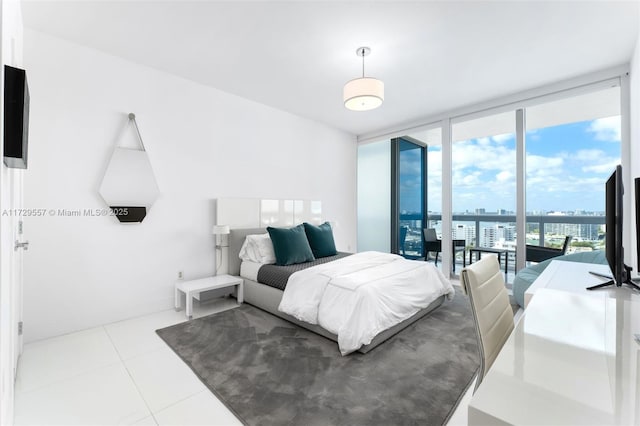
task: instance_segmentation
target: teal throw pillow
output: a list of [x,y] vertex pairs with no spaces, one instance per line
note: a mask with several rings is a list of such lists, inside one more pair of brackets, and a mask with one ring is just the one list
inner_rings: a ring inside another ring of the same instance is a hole
[[306,236],[303,224],[292,228],[279,228],[267,227],[273,246],[276,259],[276,264],[281,266],[302,263],[315,260],[314,256]]
[[305,222],[303,225],[311,249],[315,258],[318,258],[336,255],[337,252],[331,226],[329,222],[326,222],[320,226],[316,226]]

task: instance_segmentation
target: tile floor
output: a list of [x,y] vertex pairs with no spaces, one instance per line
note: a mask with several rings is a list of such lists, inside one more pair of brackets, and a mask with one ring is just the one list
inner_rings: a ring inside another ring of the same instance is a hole
[[[155,333],[156,329],[185,321],[184,311],[169,310],[25,345],[19,364],[16,386],[15,425],[237,425],[241,424],[235,417],[200,381],[193,373]],[[221,298],[201,306],[195,306],[194,316],[202,316],[236,307],[235,299]]]
[[[16,385],[15,420],[16,425],[218,425],[241,425],[235,417],[200,381],[193,373],[155,333],[156,329],[185,321],[184,311],[169,310],[32,343],[26,345],[20,360]],[[235,299],[220,298],[206,304],[194,306],[194,318],[236,307]],[[449,425],[467,425],[467,409],[474,385],[472,385],[450,420]]]

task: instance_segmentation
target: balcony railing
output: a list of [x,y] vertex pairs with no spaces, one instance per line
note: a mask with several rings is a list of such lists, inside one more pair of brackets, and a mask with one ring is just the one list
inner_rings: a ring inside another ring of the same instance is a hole
[[[605,216],[567,215],[526,215],[526,221],[528,229],[537,227],[539,236],[537,243],[540,246],[545,246],[545,226],[551,224],[582,225],[594,225],[599,226],[605,224]],[[412,258],[418,258],[424,256],[422,252],[422,228],[436,227],[429,224],[437,223],[442,220],[441,214],[429,214],[427,217],[427,225],[421,223],[423,216],[419,214],[400,214],[400,222],[402,226],[412,222],[421,224],[421,228],[409,225],[409,235],[413,235],[412,241],[409,241],[409,247],[405,247],[406,256]],[[474,233],[475,240],[466,242],[467,246],[479,246],[481,241],[482,228],[487,228],[487,226],[480,227],[482,223],[511,224],[515,225],[516,219],[516,215],[476,214],[454,214],[452,218],[453,222],[471,222],[475,226]],[[575,241],[580,239],[581,235],[572,235]],[[453,259],[459,263],[461,259]],[[536,242],[529,241],[530,245]],[[593,237],[588,240],[595,241]]]

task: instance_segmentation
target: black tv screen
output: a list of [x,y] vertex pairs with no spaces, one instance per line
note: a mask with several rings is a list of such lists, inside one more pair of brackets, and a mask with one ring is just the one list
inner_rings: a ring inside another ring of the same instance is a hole
[[4,144],[3,161],[7,167],[25,169],[27,168],[28,135],[29,121],[29,108],[30,98],[25,70],[5,65],[4,70]]
[[624,269],[624,257],[622,245],[623,203],[622,167],[617,165],[616,169],[606,182],[606,204],[605,208],[606,220],[606,225],[605,248],[607,261],[612,272],[614,280],[617,286],[621,286],[625,282]]
[[[607,261],[612,273],[612,277],[607,277],[595,272],[590,272],[595,275],[612,279],[606,282],[587,287],[587,290],[593,290],[607,287],[614,284],[620,288],[624,283],[640,292],[640,287],[631,280],[631,268],[624,263],[623,233],[623,212],[624,206],[623,197],[624,193],[622,168],[619,164],[613,173],[606,182],[605,221],[606,230],[605,233],[605,253]],[[640,238],[640,230],[636,229],[637,233]],[[638,213],[638,208],[638,204],[635,205]],[[636,187],[636,192],[640,188]]]

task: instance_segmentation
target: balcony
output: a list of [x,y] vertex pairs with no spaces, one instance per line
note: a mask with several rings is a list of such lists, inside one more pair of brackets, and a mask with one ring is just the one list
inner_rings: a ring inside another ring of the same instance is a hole
[[[569,251],[586,251],[596,249],[604,249],[604,241],[601,227],[605,224],[605,215],[527,215],[527,244],[551,247],[560,247],[566,235],[573,236],[572,246]],[[468,262],[468,249],[475,247],[490,247],[503,248],[509,250],[509,275],[515,272],[515,242],[516,238],[515,229],[516,215],[468,214],[453,214],[453,238],[466,240],[466,247],[464,254]],[[407,234],[404,245],[404,256],[413,259],[424,258],[422,242],[422,217],[418,214],[400,214],[400,226],[408,227]],[[442,219],[441,214],[429,214],[427,218],[428,228],[435,228],[438,234],[441,234],[440,224]],[[457,266],[463,264],[463,252],[459,252],[454,260]]]

